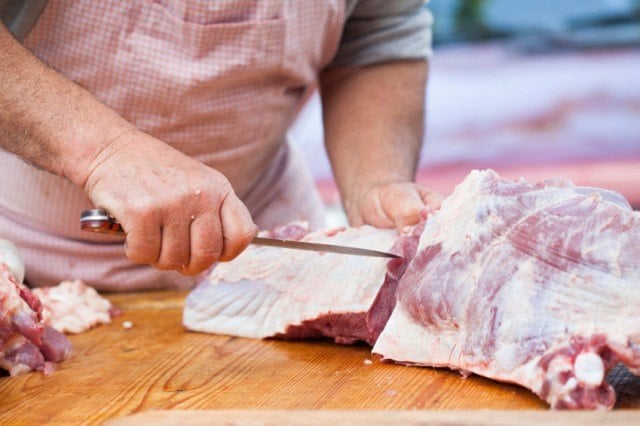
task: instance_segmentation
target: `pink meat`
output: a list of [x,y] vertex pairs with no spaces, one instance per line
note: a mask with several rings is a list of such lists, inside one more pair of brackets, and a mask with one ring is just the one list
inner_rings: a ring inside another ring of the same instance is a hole
[[52,363],[61,361],[69,357],[71,353],[71,345],[64,335],[42,323],[42,304],[23,284],[19,283],[5,262],[0,264],[0,368],[7,370],[11,375],[15,375],[34,370],[50,372],[54,369]]
[[310,230],[307,222],[296,222],[286,225],[280,226],[274,229],[269,231],[261,232],[261,235],[271,238],[287,240],[299,240],[303,238],[310,233]]
[[640,374],[640,214],[632,211],[624,199],[616,193],[597,189],[576,187],[566,180],[551,180],[535,185],[522,181],[513,182],[501,179],[491,171],[472,173],[443,204],[442,209],[427,222],[415,256],[399,283],[397,306],[373,350],[385,358],[408,364],[453,368],[528,387],[556,408],[611,408],[615,401],[615,393],[606,380],[607,372],[618,362],[624,363],[636,374]]
[[288,235],[310,241],[392,250],[405,256],[403,261],[294,251],[265,247],[251,247],[234,262],[217,266],[209,278],[187,297],[183,323],[191,330],[261,338],[276,337],[291,339],[329,337],[340,343],[352,343],[359,340],[375,344],[373,352],[403,364],[451,368],[525,386],[556,408],[612,408],[616,396],[605,376],[616,363],[623,363],[636,375],[640,374],[640,213],[633,212],[624,198],[611,191],[575,186],[567,180],[553,179],[539,184],[503,180],[493,171],[472,172],[436,213],[405,237],[369,227],[324,231],[301,236],[294,230],[281,229],[271,235]]
[[[394,307],[397,281],[408,263],[401,259],[391,261],[381,258],[282,249],[269,247],[251,246],[233,262],[217,265],[211,276],[188,296],[184,314],[184,325],[191,330],[261,338],[274,337],[297,339],[328,337],[339,343],[352,343],[360,340],[373,344],[379,335]],[[343,228],[300,235],[300,227],[295,225],[293,229],[282,228],[270,235],[323,243],[360,247],[402,253],[409,259],[417,244],[417,236],[408,236],[399,240],[394,230],[378,230],[368,226],[360,228]]]

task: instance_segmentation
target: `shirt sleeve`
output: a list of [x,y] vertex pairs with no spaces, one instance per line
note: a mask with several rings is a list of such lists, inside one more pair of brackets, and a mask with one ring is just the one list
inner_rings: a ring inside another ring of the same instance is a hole
[[0,19],[7,27],[12,34],[19,40],[23,39],[35,24],[46,5],[48,0],[0,0]]
[[424,6],[425,0],[359,0],[347,6],[347,18],[339,48],[330,66],[368,65],[388,61],[414,59],[426,59],[431,55],[432,27],[433,18],[429,10]]

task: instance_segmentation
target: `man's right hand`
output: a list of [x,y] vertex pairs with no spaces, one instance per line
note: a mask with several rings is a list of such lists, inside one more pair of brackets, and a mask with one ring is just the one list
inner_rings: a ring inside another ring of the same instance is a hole
[[199,274],[217,261],[231,260],[247,246],[257,231],[246,208],[236,196],[224,176],[157,139],[141,132],[85,90],[41,62],[12,37],[0,21],[0,147],[19,156],[33,165],[67,178],[86,191],[96,206],[110,211],[121,223],[127,233],[126,254],[132,261],[154,265],[161,269],[173,269],[186,274]]
[[96,157],[89,167],[84,188],[96,207],[107,209],[121,224],[127,234],[125,249],[127,257],[134,262],[149,264],[164,270],[173,270],[190,275],[201,273],[217,261],[229,261],[236,257],[250,242],[257,232],[257,228],[245,206],[235,194],[230,184],[223,175],[149,135],[133,129],[124,133],[104,148]]

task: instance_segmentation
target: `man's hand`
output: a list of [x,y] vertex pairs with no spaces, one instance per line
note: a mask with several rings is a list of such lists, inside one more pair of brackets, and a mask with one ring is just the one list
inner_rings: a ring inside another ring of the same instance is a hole
[[228,261],[236,257],[250,242],[257,232],[257,228],[244,204],[238,199],[229,183],[223,175],[150,136],[135,130],[122,135],[105,148],[92,163],[84,188],[96,206],[107,210],[119,220],[127,234],[125,250],[128,258],[135,262],[149,264],[164,270],[172,270],[191,275],[201,273],[217,261]]
[[358,226],[366,223],[379,227],[396,227],[399,231],[418,222],[425,208],[438,209],[443,197],[419,184],[413,183],[422,141],[424,122],[424,97],[427,74],[427,63],[423,61],[385,62],[370,67],[340,68],[325,71],[321,79],[326,145],[350,224]]
[[423,185],[411,182],[390,183],[375,185],[361,193],[360,197],[352,200],[347,208],[349,221],[352,225],[360,226],[367,223],[380,228],[390,228],[394,227],[400,232],[405,232],[407,227],[417,224],[425,211],[429,212],[439,209],[443,197],[438,193],[430,190]]
[[216,261],[231,260],[245,248],[257,231],[247,210],[234,193],[229,183],[221,174],[176,150],[163,142],[139,131],[85,90],[42,63],[16,41],[0,22],[0,148],[14,153],[33,165],[65,177],[86,191],[96,206],[109,210],[121,223],[127,233],[126,254],[131,260],[189,274],[201,273]]

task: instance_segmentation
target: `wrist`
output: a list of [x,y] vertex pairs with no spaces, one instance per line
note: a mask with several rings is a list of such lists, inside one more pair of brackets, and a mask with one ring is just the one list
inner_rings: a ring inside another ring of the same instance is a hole
[[132,133],[142,133],[132,125],[124,120],[121,122],[111,123],[98,129],[92,129],[92,132],[87,132],[78,136],[78,140],[64,157],[66,161],[63,166],[62,175],[81,188],[85,188],[92,173],[98,165],[102,163],[119,151],[125,148],[130,142]]

